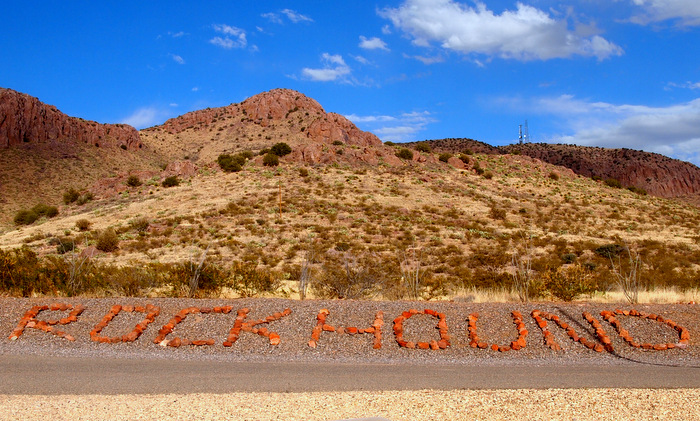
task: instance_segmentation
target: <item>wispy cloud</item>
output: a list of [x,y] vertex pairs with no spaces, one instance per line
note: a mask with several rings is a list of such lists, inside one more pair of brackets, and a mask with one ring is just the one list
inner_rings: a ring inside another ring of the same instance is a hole
[[578,99],[570,95],[563,95],[558,97],[532,99],[527,101],[521,100],[501,100],[516,108],[553,116],[559,119],[565,133],[550,135],[550,141],[591,146],[611,147],[618,148],[622,147],[660,153],[672,157],[689,161],[700,166],[700,133],[697,128],[700,127],[700,98],[687,102],[662,107],[628,104],[616,104]]
[[214,24],[212,26],[215,31],[223,35],[214,37],[208,41],[212,44],[226,49],[239,48],[243,48],[247,46],[246,32],[242,29],[236,27],[223,24]]
[[179,55],[171,54],[171,58],[177,63],[182,65],[185,64],[185,60],[180,56]]
[[307,16],[290,9],[284,9],[280,12],[283,14],[290,20],[295,23],[304,22],[313,22],[313,19]]
[[[166,110],[153,106],[148,107],[143,107],[136,110],[130,115],[123,119],[121,123],[130,125],[138,129],[149,127],[163,122],[172,115],[170,110]],[[174,104],[170,104],[171,108]]]
[[283,9],[278,13],[274,12],[270,12],[261,14],[261,18],[262,17],[268,20],[272,23],[279,24],[284,24],[283,16],[293,23],[308,22],[313,22],[313,19],[307,16],[290,9]]
[[441,48],[466,54],[480,54],[518,60],[547,60],[557,58],[567,58],[575,55],[590,56],[603,59],[624,53],[621,48],[598,35],[585,35],[569,30],[567,21],[553,19],[549,13],[518,2],[515,10],[507,10],[500,14],[496,14],[487,8],[485,4],[478,2],[472,7],[450,0],[405,0],[399,7],[382,9],[379,15],[390,20],[395,27],[413,38],[413,43],[418,46],[429,47],[435,41]]
[[681,25],[688,26],[695,26],[700,25],[700,3],[696,0],[631,0],[632,4],[642,9],[642,12],[633,16],[630,21],[634,23],[645,25],[650,23],[668,20],[679,20]]
[[667,84],[667,88],[675,88],[688,89],[693,90],[700,89],[700,82],[694,82],[686,81],[688,82],[681,83],[677,83],[671,82]]
[[384,141],[403,142],[418,140],[416,135],[425,129],[428,124],[437,122],[428,111],[404,113],[395,116],[389,115],[368,115],[362,116],[354,114],[344,116],[364,129],[374,133]]
[[444,57],[440,55],[429,57],[418,55],[409,55],[404,53],[403,56],[405,58],[414,59],[422,62],[423,64],[428,65],[437,63],[444,62]]
[[304,68],[302,71],[302,75],[306,78],[315,81],[327,82],[330,81],[348,81],[348,77],[351,73],[351,69],[345,62],[341,55],[332,55],[328,53],[322,53],[321,60],[323,67],[321,68]]
[[369,50],[373,50],[378,49],[386,51],[390,51],[387,45],[384,41],[377,37],[367,38],[363,36],[358,37],[360,40],[359,47],[365,49]]

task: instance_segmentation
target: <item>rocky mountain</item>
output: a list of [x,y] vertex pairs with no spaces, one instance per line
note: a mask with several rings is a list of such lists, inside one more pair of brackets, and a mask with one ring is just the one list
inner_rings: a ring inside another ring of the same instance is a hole
[[627,149],[613,149],[572,145],[531,143],[511,145],[498,148],[501,153],[520,153],[552,164],[566,167],[581,175],[604,179],[616,179],[625,187],[632,186],[646,190],[650,194],[666,198],[692,196],[700,194],[700,168],[690,163],[653,153]]
[[5,88],[0,88],[0,148],[6,148],[23,143],[34,142],[44,143],[48,141],[68,139],[96,147],[120,147],[124,149],[137,149],[142,147],[139,132],[131,126],[120,124],[100,124],[96,122],[68,116],[61,112],[55,107],[41,102],[37,98]]
[[468,151],[484,154],[522,154],[551,164],[568,168],[580,175],[603,180],[610,179],[618,180],[624,187],[636,187],[656,196],[671,198],[681,198],[700,204],[700,169],[691,163],[674,159],[658,154],[628,149],[615,149],[558,144],[528,143],[495,147],[472,139],[459,139],[451,138],[412,143],[412,145],[426,142],[434,152],[462,153]]
[[200,165],[206,165],[216,160],[219,154],[246,150],[259,151],[280,142],[285,142],[292,146],[294,152],[286,159],[307,164],[322,164],[341,163],[356,164],[399,163],[392,149],[383,146],[381,140],[371,133],[362,131],[342,115],[327,112],[314,100],[296,91],[285,89],[276,89],[250,97],[241,103],[236,103],[223,107],[194,111],[167,121],[163,124],[142,131],[143,141],[150,147],[172,160],[188,160]]

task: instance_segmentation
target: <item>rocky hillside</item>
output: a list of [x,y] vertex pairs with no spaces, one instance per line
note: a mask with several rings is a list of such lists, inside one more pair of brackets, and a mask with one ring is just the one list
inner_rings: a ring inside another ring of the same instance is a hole
[[96,147],[120,147],[124,149],[137,149],[142,147],[139,132],[131,126],[120,124],[103,124],[78,118],[70,117],[59,111],[56,107],[43,103],[34,97],[8,89],[0,88],[0,148],[6,148],[24,143],[45,143],[49,141],[68,139]]
[[700,194],[700,168],[690,163],[666,157],[658,154],[628,149],[613,149],[556,144],[525,144],[500,147],[499,151],[506,153],[520,153],[556,165],[564,166],[581,175],[605,179],[612,178],[620,181],[623,186],[627,187],[632,186],[644,189],[650,194],[662,197],[681,197],[692,196]]
[[381,162],[396,164],[400,162],[391,148],[384,147],[381,141],[373,134],[359,130],[354,124],[339,114],[326,112],[318,102],[296,91],[285,89],[276,89],[253,96],[242,102],[223,107],[194,111],[167,121],[163,125],[150,128],[142,131],[143,140],[150,147],[172,160],[188,160],[199,166],[207,165],[215,161],[219,154],[236,152],[244,150],[258,151],[284,141],[293,147],[293,153],[285,160],[309,164],[329,164],[336,163],[376,165]]
[[466,151],[483,154],[522,154],[551,164],[568,168],[580,175],[603,180],[610,179],[618,180],[624,187],[636,187],[656,196],[670,198],[681,198],[696,204],[700,203],[700,168],[690,163],[652,153],[628,149],[613,149],[572,145],[536,143],[518,144],[496,147],[471,139],[457,139],[451,138],[412,143],[413,147],[420,143],[427,143],[434,152],[462,153]]

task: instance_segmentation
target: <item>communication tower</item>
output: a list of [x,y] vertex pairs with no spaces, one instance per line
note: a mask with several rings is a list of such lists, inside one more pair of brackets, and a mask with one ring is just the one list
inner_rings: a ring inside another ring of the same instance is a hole
[[525,120],[524,125],[519,125],[519,137],[518,135],[519,144],[528,143],[530,143],[530,138],[529,133],[528,124],[527,120]]

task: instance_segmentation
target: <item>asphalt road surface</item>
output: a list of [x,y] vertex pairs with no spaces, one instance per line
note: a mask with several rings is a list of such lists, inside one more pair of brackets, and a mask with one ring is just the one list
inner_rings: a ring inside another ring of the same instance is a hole
[[267,363],[229,362],[50,357],[29,355],[23,356],[2,355],[0,359],[0,394],[58,395],[63,394],[129,394],[273,392],[351,391],[436,389],[441,390],[478,389],[612,388],[700,388],[700,368],[639,364],[611,365],[478,366],[446,365],[304,363]]

